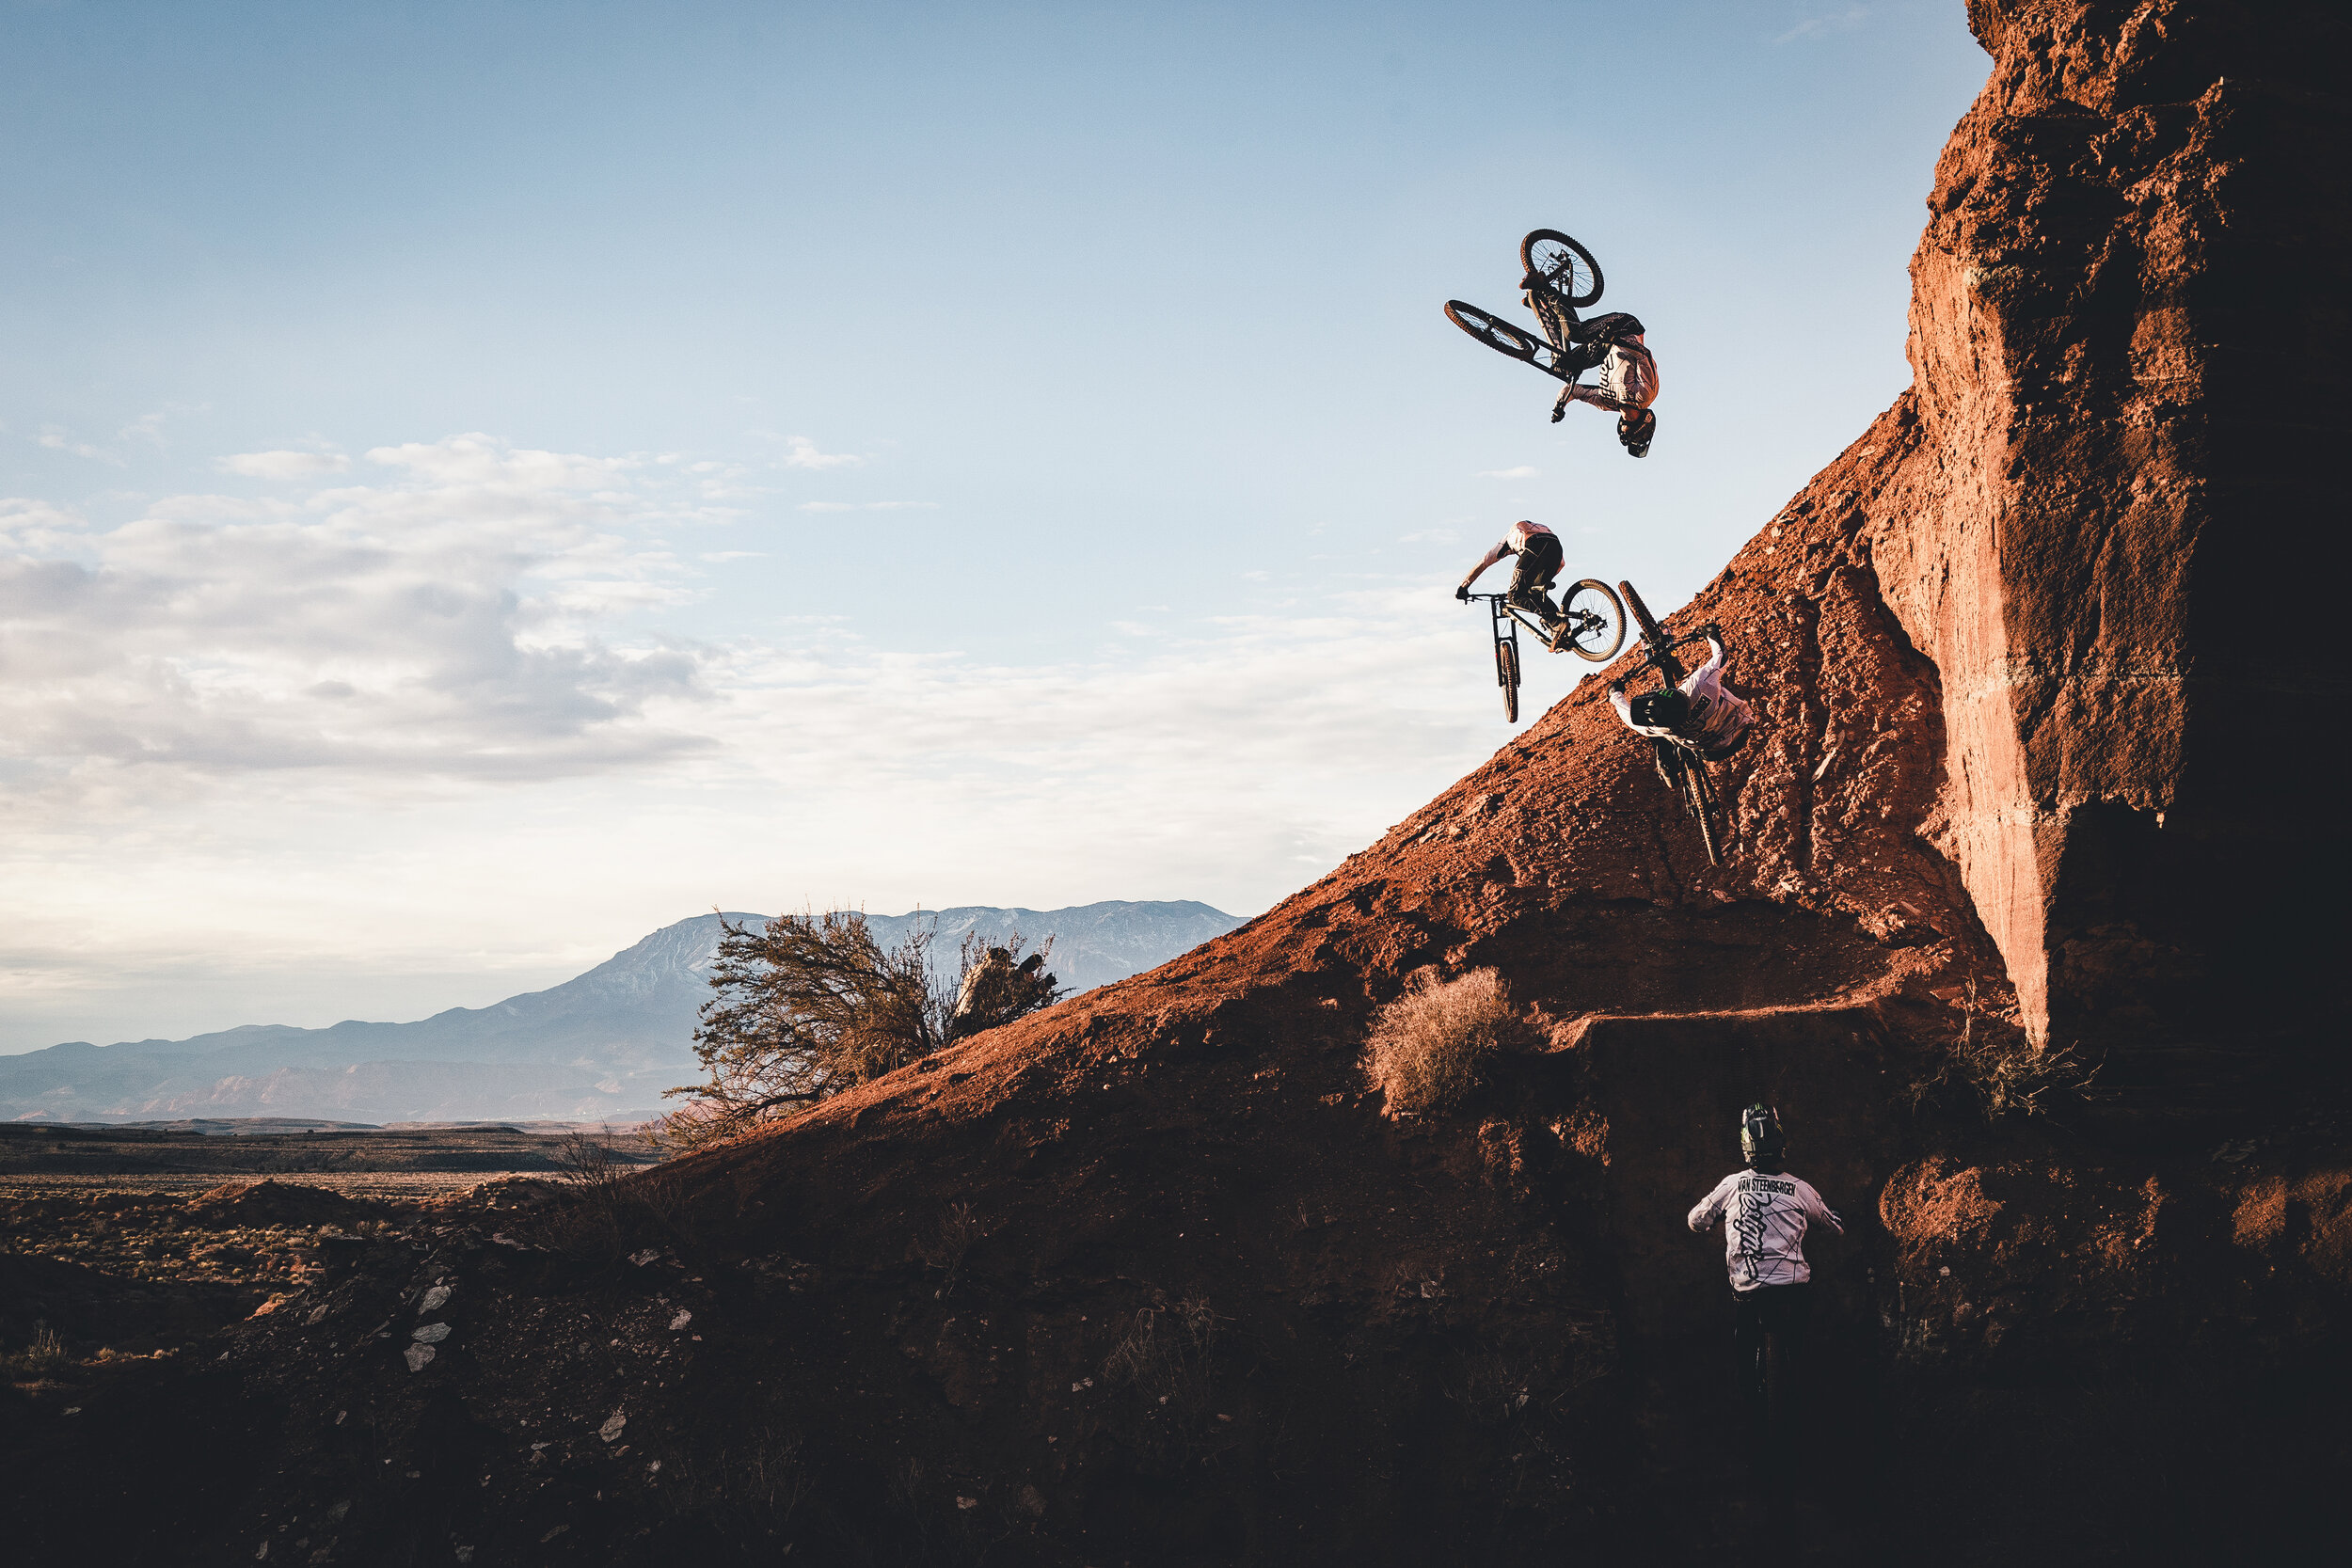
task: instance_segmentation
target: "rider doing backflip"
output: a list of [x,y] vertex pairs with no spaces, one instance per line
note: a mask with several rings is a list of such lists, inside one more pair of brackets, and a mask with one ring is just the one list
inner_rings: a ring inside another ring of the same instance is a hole
[[1616,310],[1587,320],[1532,271],[1522,283],[1525,301],[1560,352],[1559,367],[1573,376],[1598,366],[1598,386],[1587,386],[1574,379],[1563,389],[1551,414],[1552,422],[1560,421],[1572,400],[1619,413],[1616,435],[1628,452],[1637,458],[1646,454],[1656,431],[1657,418],[1649,406],[1659,394],[1660,378],[1655,357],[1644,343],[1645,328],[1636,316]]
[[1767,1335],[1778,1341],[1783,1365],[1793,1371],[1801,1360],[1810,1315],[1810,1269],[1802,1246],[1810,1221],[1820,1221],[1842,1236],[1843,1223],[1810,1184],[1784,1170],[1785,1140],[1775,1111],[1758,1102],[1742,1113],[1740,1138],[1747,1169],[1728,1175],[1688,1214],[1689,1228],[1702,1235],[1720,1222],[1725,1226],[1727,1267],[1735,1299],[1734,1343],[1740,1388],[1752,1410],[1761,1414],[1768,1396],[1765,1354]]
[[1640,694],[1629,700],[1624,677],[1613,681],[1609,688],[1612,705],[1626,725],[1652,738],[1659,768],[1672,785],[1684,762],[1680,752],[1686,748],[1708,761],[1724,761],[1736,752],[1755,721],[1749,704],[1723,688],[1721,677],[1727,657],[1720,626],[1710,624],[1704,628],[1711,657],[1677,688]]
[[1558,652],[1570,626],[1547,592],[1553,586],[1565,560],[1560,539],[1545,526],[1521,519],[1486,554],[1457,587],[1455,598],[1468,602],[1471,587],[1483,572],[1507,555],[1518,558],[1508,595],[1509,602],[1538,615],[1552,631],[1552,650]]

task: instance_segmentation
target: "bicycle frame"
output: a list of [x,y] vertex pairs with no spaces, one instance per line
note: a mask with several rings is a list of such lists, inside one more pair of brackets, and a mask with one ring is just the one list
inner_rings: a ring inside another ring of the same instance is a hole
[[[1473,600],[1488,601],[1493,623],[1494,635],[1498,643],[1508,641],[1516,645],[1518,626],[1523,626],[1534,632],[1549,644],[1552,630],[1536,619],[1530,619],[1531,612],[1511,602],[1507,593],[1473,594],[1469,596]],[[1516,623],[1506,628],[1505,621]]]

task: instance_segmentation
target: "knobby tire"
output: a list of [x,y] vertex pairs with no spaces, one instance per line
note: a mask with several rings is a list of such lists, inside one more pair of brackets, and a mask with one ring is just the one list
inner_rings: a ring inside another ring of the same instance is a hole
[[1625,608],[1614,592],[1606,583],[1597,579],[1580,579],[1561,596],[1561,609],[1564,615],[1576,614],[1575,601],[1581,595],[1593,594],[1605,609],[1587,611],[1603,616],[1611,639],[1604,648],[1596,641],[1589,647],[1584,636],[1574,637],[1566,646],[1587,661],[1605,663],[1616,656],[1626,641],[1628,623]]
[[1551,343],[1478,308],[1455,300],[1447,302],[1443,312],[1456,326],[1490,348],[1529,364],[1559,380],[1571,381],[1575,374],[1559,369],[1558,351]]
[[1498,640],[1496,646],[1498,679],[1503,692],[1507,721],[1516,723],[1518,717],[1518,697],[1520,679],[1516,642],[1512,641]]
[[1684,759],[1684,787],[1689,803],[1699,827],[1703,842],[1710,865],[1720,865],[1719,848],[1709,809],[1713,799],[1710,781],[1705,771],[1705,763],[1693,753]]
[[[1536,230],[1524,237],[1519,252],[1527,274],[1548,274],[1552,292],[1573,308],[1581,309],[1598,301],[1605,286],[1601,268],[1588,248],[1569,235],[1555,230]],[[1580,292],[1575,286],[1580,261],[1582,272],[1590,276],[1590,288]],[[1568,262],[1564,274],[1559,262],[1565,257]],[[1564,280],[1569,287],[1559,287]]]

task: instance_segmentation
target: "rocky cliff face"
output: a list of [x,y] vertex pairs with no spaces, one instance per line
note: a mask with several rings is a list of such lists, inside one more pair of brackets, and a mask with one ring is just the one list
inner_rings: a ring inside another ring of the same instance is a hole
[[[2035,1038],[2139,1052],[2162,1043],[2278,1050],[2339,1010],[2311,964],[2315,853],[2344,839],[2318,769],[2279,752],[2329,680],[2314,578],[2301,566],[2317,520],[2342,509],[2320,462],[2344,427],[2345,325],[2339,263],[2348,237],[2341,88],[2315,68],[2345,46],[2342,13],[2300,6],[1979,3],[1970,20],[1996,61],[1991,81],[1945,151],[1913,273],[1911,443],[1878,462],[1857,504],[1889,610],[1943,676],[1947,756],[1942,838],[2001,955]],[[2254,1019],[2228,974],[2280,974]]]
[[[2342,1460],[2352,1166],[2330,1065],[2343,1017],[2299,898],[2342,830],[2322,812],[2296,705],[2339,701],[2343,680],[2312,648],[2317,447],[2343,423],[2342,101],[2320,76],[2342,25],[2321,8],[2011,0],[1971,8],[1994,72],[1941,164],[1915,273],[1914,388],[1759,531],[1673,624],[1723,623],[1762,734],[1722,775],[1738,847],[1716,868],[1591,679],[1470,776],[1323,880],[1216,942],[833,1101],[773,1135],[671,1166],[637,1267],[516,1250],[463,1223],[249,1331],[230,1361],[284,1419],[252,1498],[207,1537],[221,1561],[289,1530],[353,1556],[562,1549],[585,1561],[754,1557],[787,1539],[818,1560],[1915,1562],[2289,1560]],[[1817,1422],[1775,1451],[1746,1445],[1729,1390],[1721,1243],[1682,1230],[1682,1212],[1735,1163],[1733,1113],[1762,1097],[1790,1121],[1794,1165],[1849,1215],[1846,1239],[1817,1238]],[[1357,1066],[1369,1019],[1416,974],[1492,965],[1532,1013],[1542,1046],[1503,1059],[1459,1115],[1389,1117]],[[425,1299],[455,1303],[422,1371],[365,1327]],[[368,1465],[337,1413],[366,1411]]]

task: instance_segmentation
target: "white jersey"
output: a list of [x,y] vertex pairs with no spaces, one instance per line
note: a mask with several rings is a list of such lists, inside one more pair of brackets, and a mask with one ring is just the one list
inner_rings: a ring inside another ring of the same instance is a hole
[[1600,389],[1623,410],[1646,408],[1659,395],[1661,382],[1654,356],[1647,350],[1639,335],[1611,345],[1608,356],[1597,368]]
[[1791,1175],[1743,1170],[1726,1177],[1687,1217],[1691,1230],[1702,1234],[1721,1220],[1725,1226],[1727,1264],[1733,1290],[1743,1292],[1762,1287],[1807,1283],[1811,1272],[1803,1253],[1803,1240],[1811,1220],[1820,1220],[1842,1235],[1842,1222],[1808,1183]]
[[1523,554],[1536,539],[1556,540],[1556,535],[1547,526],[1524,520],[1514,524],[1503,539],[1491,548],[1480,562],[1470,580],[1505,556]]
[[1721,643],[1709,639],[1710,657],[1702,667],[1686,677],[1679,688],[1690,701],[1690,718],[1680,732],[1661,726],[1634,724],[1629,700],[1623,692],[1613,689],[1610,694],[1613,705],[1625,724],[1644,735],[1691,744],[1704,755],[1718,760],[1735,751],[1745,732],[1755,722],[1751,705],[1721,686],[1726,652]]

